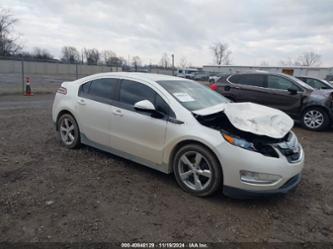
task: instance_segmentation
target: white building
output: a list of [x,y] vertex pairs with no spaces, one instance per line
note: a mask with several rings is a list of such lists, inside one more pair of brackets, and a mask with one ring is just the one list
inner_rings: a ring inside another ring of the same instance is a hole
[[256,71],[263,71],[275,73],[285,73],[294,76],[310,76],[324,79],[328,75],[333,75],[333,67],[316,67],[294,66],[287,67],[283,66],[275,66],[277,67],[269,66],[230,66],[232,65],[224,66],[204,65],[203,68],[204,71],[220,73],[225,74],[239,73],[243,72]]

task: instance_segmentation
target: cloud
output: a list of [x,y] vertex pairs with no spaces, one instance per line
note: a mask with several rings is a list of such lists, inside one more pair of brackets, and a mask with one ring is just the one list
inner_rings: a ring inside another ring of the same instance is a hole
[[49,49],[55,55],[60,56],[61,46],[72,45],[80,49],[85,47],[102,49],[110,49],[124,57],[139,55],[145,63],[157,63],[164,52],[175,54],[176,62],[184,56],[194,65],[211,64],[213,60],[209,49],[210,45],[216,41],[227,42],[232,50],[233,63],[241,65],[259,64],[263,61],[267,61],[272,65],[277,64],[281,60],[291,57],[296,57],[304,51],[312,50],[322,54],[323,65],[333,65],[333,16],[330,12],[333,8],[333,1],[329,0],[315,1],[305,0],[301,1],[285,0],[278,1],[270,0],[265,1],[255,0],[224,1],[202,0],[170,0],[166,1],[144,0],[98,0],[94,1],[82,0],[67,1],[63,0],[2,0],[4,7],[10,8],[15,16],[20,20],[16,30],[21,33],[24,45],[28,49],[37,46]]

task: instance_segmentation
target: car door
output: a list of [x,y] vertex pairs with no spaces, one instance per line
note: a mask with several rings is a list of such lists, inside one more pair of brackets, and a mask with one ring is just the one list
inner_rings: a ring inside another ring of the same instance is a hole
[[77,119],[80,129],[81,136],[88,139],[91,142],[95,143],[99,145],[110,146],[110,128],[113,110],[112,101],[112,96],[115,92],[115,87],[118,81],[117,79],[109,78],[103,78],[90,81],[82,85],[79,90],[77,108]]
[[266,90],[267,95],[264,99],[265,104],[271,107],[279,109],[284,111],[292,116],[296,117],[299,113],[303,94],[303,89],[289,79],[280,75],[272,75],[267,75]]
[[[139,82],[130,80],[122,80],[120,84],[119,94],[117,97],[117,106],[113,112],[113,118],[111,128],[111,146],[115,149],[121,152],[139,159],[155,164],[161,164],[163,155],[168,114],[167,105],[160,95],[158,94],[149,86]],[[141,111],[134,108],[135,103],[144,100],[148,100],[154,104],[155,108],[163,113],[163,115],[158,115],[149,111]]]
[[[260,97],[263,91],[264,93],[265,91],[264,87],[265,79],[265,75],[263,74],[236,74],[231,76],[227,79],[230,84],[228,96],[237,102],[252,102],[259,103],[261,102]],[[225,87],[225,91],[228,91],[228,88]]]

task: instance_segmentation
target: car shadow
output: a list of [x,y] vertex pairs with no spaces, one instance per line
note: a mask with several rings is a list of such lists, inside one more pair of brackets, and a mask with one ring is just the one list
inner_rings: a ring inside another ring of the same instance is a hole
[[115,161],[128,172],[132,175],[139,174],[145,179],[153,179],[158,181],[163,185],[168,185],[173,192],[179,192],[179,197],[188,198],[198,198],[197,202],[201,200],[212,204],[223,205],[228,205],[241,207],[257,205],[265,207],[266,206],[274,205],[275,204],[283,199],[285,199],[286,195],[271,196],[267,197],[257,198],[240,199],[226,196],[223,193],[221,187],[214,195],[203,198],[201,197],[195,197],[189,193],[184,192],[178,185],[174,177],[173,173],[167,174],[140,164],[110,153],[89,146],[83,145],[82,148],[87,150],[102,157],[111,159]]

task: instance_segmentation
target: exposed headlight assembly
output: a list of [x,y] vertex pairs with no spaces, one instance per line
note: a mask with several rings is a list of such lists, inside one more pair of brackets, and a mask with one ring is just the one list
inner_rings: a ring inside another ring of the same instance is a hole
[[249,150],[254,151],[256,151],[254,144],[238,137],[232,136],[224,133],[222,134],[225,140],[231,144],[232,144],[239,147]]

